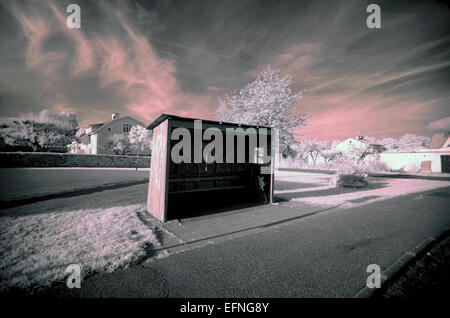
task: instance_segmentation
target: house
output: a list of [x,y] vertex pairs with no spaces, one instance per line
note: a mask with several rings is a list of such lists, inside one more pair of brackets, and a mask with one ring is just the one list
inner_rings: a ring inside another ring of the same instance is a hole
[[[129,116],[120,117],[118,113],[113,113],[111,121],[100,123],[90,124],[79,137],[80,142],[73,141],[72,144],[68,145],[69,151],[71,153],[100,154],[116,154],[113,150],[108,147],[108,142],[109,144],[113,136],[127,135],[133,126],[137,125],[142,127],[146,127],[143,123]],[[129,154],[136,154],[137,150],[131,148]],[[144,154],[149,153],[149,150],[143,153]]]
[[429,148],[420,149],[413,152],[385,152],[380,155],[380,160],[386,163],[390,169],[411,172],[435,172],[450,173],[450,132],[445,133],[439,133],[432,136]]
[[344,153],[348,152],[353,148],[360,148],[364,146],[369,146],[378,151],[379,152],[383,151],[384,148],[383,145],[373,142],[369,141],[365,139],[361,136],[357,136],[358,137],[354,138],[351,137],[343,141],[336,145],[335,150],[340,151]]

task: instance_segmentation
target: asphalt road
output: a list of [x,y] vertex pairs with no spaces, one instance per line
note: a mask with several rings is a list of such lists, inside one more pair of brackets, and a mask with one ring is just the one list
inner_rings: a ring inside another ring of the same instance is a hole
[[413,194],[349,209],[337,209],[268,228],[248,235],[194,249],[109,274],[99,274],[84,280],[80,289],[62,289],[54,292],[62,296],[105,297],[352,297],[365,285],[367,277],[366,269],[369,264],[377,264],[385,269],[406,252],[450,222],[449,204],[450,187]]

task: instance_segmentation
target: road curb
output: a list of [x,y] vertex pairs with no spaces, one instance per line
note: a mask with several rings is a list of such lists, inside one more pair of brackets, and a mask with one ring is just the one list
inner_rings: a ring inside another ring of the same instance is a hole
[[429,251],[433,248],[440,242],[450,235],[450,224],[444,227],[434,235],[429,236],[409,251],[405,253],[387,268],[386,270],[382,271],[381,278],[381,288],[369,288],[366,286],[353,296],[353,298],[374,298],[384,293],[391,284],[407,271],[408,267],[421,258]]

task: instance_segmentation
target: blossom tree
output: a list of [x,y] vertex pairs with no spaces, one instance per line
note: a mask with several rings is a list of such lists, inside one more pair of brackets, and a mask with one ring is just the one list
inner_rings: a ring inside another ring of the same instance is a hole
[[419,149],[427,148],[430,142],[430,138],[428,137],[417,135],[407,133],[402,136],[398,139],[392,138],[386,138],[381,140],[380,143],[389,151],[405,151],[403,152],[415,151]]
[[130,154],[130,142],[128,136],[125,134],[113,134],[113,135],[109,137],[107,142],[104,148],[112,151],[117,155],[126,155]]
[[404,151],[415,151],[422,148],[426,148],[428,147],[430,142],[430,138],[422,136],[411,134],[406,134],[402,136],[401,136],[398,141],[398,146],[399,150]]
[[280,151],[283,153],[289,149],[289,145],[293,145],[297,142],[294,136],[294,131],[303,128],[306,124],[310,116],[305,114],[296,112],[293,107],[302,96],[302,92],[293,93],[291,88],[292,80],[292,76],[284,75],[279,71],[268,66],[259,74],[255,80],[247,84],[244,88],[225,95],[224,99],[219,99],[219,104],[216,116],[219,120],[252,125],[270,126],[278,130],[279,135]]
[[348,151],[346,154],[347,159],[353,162],[358,165],[361,161],[366,160],[371,160],[376,159],[379,152],[376,148],[369,144],[365,144],[357,147],[353,146],[353,145],[349,147]]
[[138,167],[138,160],[140,153],[142,153],[146,148],[151,149],[151,143],[149,129],[148,131],[146,127],[143,127],[138,125],[134,125],[130,130],[128,134],[128,137],[131,147],[137,149],[136,166],[136,171]]
[[137,149],[138,153],[138,157],[146,148],[150,148],[151,147],[150,140],[150,134],[148,129],[144,127],[138,125],[134,125],[130,130],[128,134],[128,138],[130,143],[133,148]]
[[314,166],[316,165],[317,161],[317,160],[322,153],[328,149],[328,143],[323,141],[309,140],[305,142],[306,144],[307,152],[309,155],[312,161]]
[[331,149],[324,149],[320,154],[323,159],[324,159],[325,163],[331,164],[334,161],[342,157],[342,153],[340,151]]
[[307,143],[305,142],[299,142],[291,146],[293,147],[293,148],[296,153],[296,158],[300,159],[302,161],[307,161],[309,153],[308,155],[308,152],[309,148]]
[[380,139],[380,144],[382,144],[384,148],[388,151],[396,151],[398,148],[398,140],[395,138],[387,137],[389,138],[385,138],[381,140]]
[[82,127],[78,127],[75,135],[76,138],[80,138],[84,133],[85,135],[86,129],[87,128]]

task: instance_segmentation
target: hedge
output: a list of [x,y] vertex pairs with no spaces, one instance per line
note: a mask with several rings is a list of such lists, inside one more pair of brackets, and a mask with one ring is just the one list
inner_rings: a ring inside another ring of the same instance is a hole
[[138,168],[150,168],[150,156],[143,156],[138,158],[135,156],[109,155],[76,154],[66,153],[49,153],[27,152],[6,152],[4,153],[0,153],[0,168],[27,167],[94,167],[127,168],[132,168],[136,167],[136,160]]

